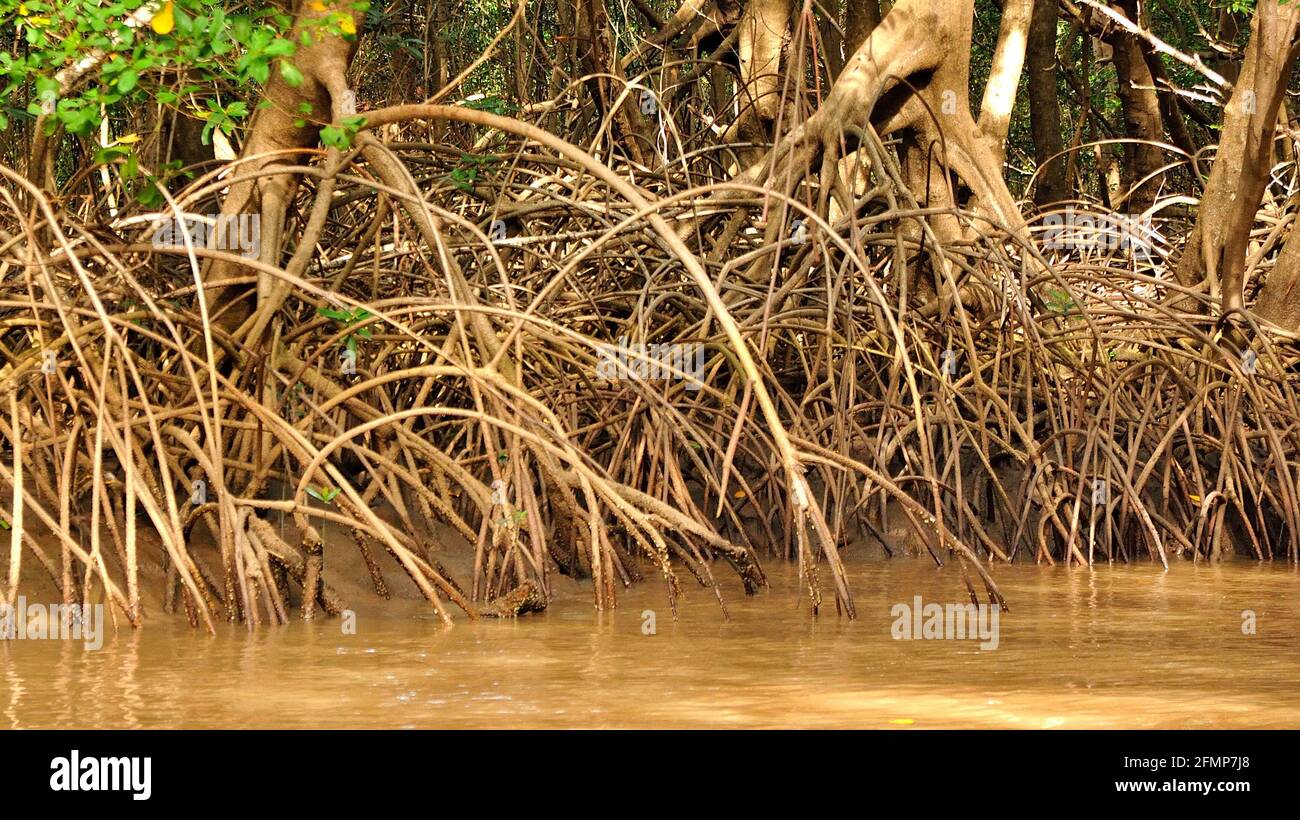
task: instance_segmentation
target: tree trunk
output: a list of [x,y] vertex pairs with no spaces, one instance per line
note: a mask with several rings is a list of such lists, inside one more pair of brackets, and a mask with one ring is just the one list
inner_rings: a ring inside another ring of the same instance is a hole
[[1300,333],[1300,229],[1293,223],[1289,235],[1268,276],[1253,311],[1261,318],[1274,324],[1291,333]]
[[[311,45],[300,46],[291,61],[304,78],[296,87],[288,85],[279,71],[272,71],[263,97],[270,105],[260,108],[253,118],[242,152],[237,174],[243,175],[298,161],[300,151],[319,144],[320,119],[336,120],[355,112],[355,102],[347,88],[346,74],[361,32],[350,39],[324,34],[320,22],[335,11],[334,7],[305,3],[299,10],[290,38],[299,43],[301,32],[311,29]],[[222,217],[257,213],[260,222],[258,258],[273,266],[278,263],[285,220],[298,181],[295,175],[281,174],[233,183],[222,205]],[[214,313],[225,311],[217,322],[228,330],[238,327],[253,311],[247,294],[223,287],[213,298]],[[214,284],[247,274],[243,265],[216,259],[205,269],[204,282]],[[259,301],[267,299],[275,286],[275,278],[261,273],[256,291]],[[299,111],[302,103],[310,104],[312,113],[306,117]],[[295,121],[310,120],[300,127]]]
[[1057,89],[1057,26],[1059,18],[1059,6],[1057,0],[1036,0],[1030,26],[1027,59],[1027,77],[1030,106],[1031,130],[1039,172],[1033,198],[1038,205],[1045,206],[1068,198],[1067,161],[1061,129],[1061,112]]
[[611,127],[615,141],[625,150],[629,159],[638,164],[645,165],[647,160],[644,149],[645,124],[638,111],[639,95],[631,94],[615,110],[614,102],[624,91],[621,69],[614,50],[613,36],[605,0],[577,0],[576,27],[581,69],[588,76],[587,85],[601,120],[612,114]]
[[815,143],[835,144],[843,137],[845,126],[869,120],[881,135],[907,130],[915,133],[917,149],[925,152],[932,143],[946,171],[957,174],[971,189],[983,210],[996,222],[1018,232],[1025,224],[1000,174],[1001,165],[980,132],[972,114],[968,95],[974,0],[899,0],[849,61],[819,110],[786,143],[793,157],[815,148]]
[[789,34],[790,17],[793,11],[793,0],[750,0],[740,20],[741,29],[738,41],[740,75],[741,112],[737,120],[739,132],[743,135],[749,125],[753,137],[761,139],[773,136],[773,127],[781,102],[781,58],[785,42]]
[[1166,130],[1173,144],[1190,156],[1195,155],[1199,148],[1192,138],[1187,126],[1179,96],[1175,91],[1159,55],[1152,49],[1144,48],[1143,53],[1148,69],[1158,91],[1160,113]]
[[[1251,38],[1237,82],[1226,109],[1219,147],[1200,205],[1197,221],[1175,271],[1179,281],[1187,286],[1208,282],[1210,293],[1221,297],[1221,310],[1226,313],[1243,308],[1243,290],[1248,238],[1267,183],[1273,155],[1273,141],[1278,113],[1296,56],[1296,34],[1300,19],[1300,7],[1293,4],[1280,6],[1278,0],[1259,0],[1253,21]],[[1281,299],[1280,293],[1268,294],[1266,305]]]
[[[1158,172],[1162,165],[1161,149],[1149,143],[1162,142],[1164,133],[1159,101],[1154,89],[1155,84],[1145,56],[1146,41],[1116,26],[1104,38],[1112,48],[1127,141],[1123,145],[1124,160],[1120,197],[1111,207],[1135,213],[1144,212],[1153,205],[1159,189],[1160,176]],[[1125,15],[1136,24],[1143,25],[1137,0],[1121,0],[1118,5]]]
[[1034,4],[1033,0],[1004,0],[999,37],[980,110],[979,124],[981,132],[988,141],[991,150],[1001,164],[1005,159],[1005,144],[1015,103],[1025,59],[1029,28]]
[[[1001,166],[973,118],[968,95],[974,0],[900,0],[849,61],[817,111],[738,177],[739,182],[760,185],[776,179],[787,187],[803,179],[820,156],[822,169],[836,168],[842,150],[857,150],[856,130],[869,124],[880,137],[896,133],[902,138],[904,174],[913,193],[929,197],[925,204],[941,210],[955,205],[949,180],[954,177],[967,184],[975,198],[975,210],[993,224],[1028,241],[1024,220],[1001,175]],[[927,221],[942,244],[962,237],[947,234],[949,220],[939,217]],[[734,195],[722,192],[715,199],[726,200]]]
[[861,46],[881,22],[881,9],[879,0],[846,0],[844,53],[846,57],[851,57]]
[[[1244,18],[1241,13],[1225,7],[1220,10],[1216,38],[1225,47],[1231,45],[1237,38],[1241,30]],[[1240,70],[1240,64],[1237,60],[1225,56],[1211,61],[1211,67],[1230,82],[1235,84]]]

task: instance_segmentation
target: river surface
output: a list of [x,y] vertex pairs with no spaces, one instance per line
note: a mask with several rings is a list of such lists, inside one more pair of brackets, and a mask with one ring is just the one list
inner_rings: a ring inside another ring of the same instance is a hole
[[509,621],[462,622],[447,630],[430,618],[358,615],[355,634],[344,634],[339,619],[274,628],[223,627],[215,637],[158,617],[139,630],[109,634],[97,652],[69,640],[0,641],[0,728],[63,727],[323,728],[346,727],[871,727],[899,729],[949,727],[1077,728],[1300,727],[1300,575],[1293,566],[1252,564],[1100,567],[1092,571],[1031,566],[997,567],[994,573],[1012,608],[999,619],[997,649],[981,649],[979,639],[895,640],[895,604],[956,602],[961,587],[957,574],[920,561],[901,560],[851,567],[859,620],[836,617],[833,603],[813,619],[793,569],[768,566],[771,589],[748,599],[727,585],[728,622],[709,591],[691,586],[673,622],[661,583],[648,582],[622,592],[618,610],[597,614],[586,597],[558,600],[546,613]]

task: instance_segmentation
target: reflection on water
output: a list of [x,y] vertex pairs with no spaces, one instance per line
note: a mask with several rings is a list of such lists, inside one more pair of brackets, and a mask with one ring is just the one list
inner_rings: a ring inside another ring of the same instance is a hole
[[[851,623],[830,613],[811,619],[794,573],[782,566],[770,567],[772,589],[748,600],[732,589],[727,598],[732,621],[724,622],[711,592],[691,588],[674,624],[659,584],[646,583],[623,593],[618,611],[597,614],[587,598],[559,601],[545,614],[519,620],[464,623],[444,632],[434,621],[360,616],[356,635],[342,635],[338,620],[255,630],[226,626],[215,638],[157,618],[143,630],[109,635],[98,653],[66,641],[0,641],[0,727],[529,727],[533,726],[782,727],[1294,727],[1300,724],[1300,574],[1289,566],[1174,566],[1167,574],[1150,566],[1066,570],[1062,568],[1000,567],[995,574],[1013,609],[1001,617],[998,649],[981,652],[976,641],[892,641],[890,608],[897,603],[956,600],[957,575],[920,562],[896,561],[853,569],[860,620]],[[1257,613],[1257,634],[1242,635],[1243,609]],[[656,612],[657,635],[642,635],[642,612]]]

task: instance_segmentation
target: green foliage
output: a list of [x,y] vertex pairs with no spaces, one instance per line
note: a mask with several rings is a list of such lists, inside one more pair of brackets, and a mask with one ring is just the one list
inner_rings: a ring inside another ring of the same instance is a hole
[[[266,81],[273,59],[291,57],[296,45],[282,36],[292,23],[288,16],[273,8],[254,9],[231,15],[215,0],[181,0],[163,3],[128,0],[107,3],[102,0],[0,0],[0,27],[15,29],[26,47],[20,52],[0,54],[0,102],[8,102],[20,94],[30,101],[24,110],[28,116],[38,117],[47,106],[54,109],[46,128],[51,133],[60,124],[72,135],[87,134],[97,127],[106,108],[122,105],[151,104],[173,105],[191,99],[206,103],[207,110],[195,110],[195,115],[205,119],[215,112],[221,116],[206,131],[219,127],[226,133],[248,111],[245,103],[220,104],[217,95],[222,86]],[[104,55],[84,79],[61,89],[58,74],[93,53]],[[139,24],[144,8],[155,12],[149,25]]]
[[516,105],[496,95],[487,95],[465,100],[464,106],[470,108],[504,116],[511,114],[519,109]]
[[350,148],[357,132],[364,126],[366,121],[364,116],[358,115],[346,118],[337,125],[329,125],[322,128],[320,132],[320,141],[326,146],[335,148],[343,152]]
[[1077,302],[1067,291],[1059,289],[1052,289],[1047,291],[1046,306],[1053,312],[1065,316],[1070,316],[1078,312],[1079,306]]
[[202,133],[202,140],[204,144],[210,144],[212,131],[219,128],[224,134],[231,134],[237,121],[246,116],[248,112],[248,105],[242,101],[235,101],[223,106],[218,100],[208,99],[206,103],[208,111],[205,117],[205,123]]
[[339,495],[340,491],[338,488],[330,487],[314,488],[316,487],[308,487],[306,491],[310,496],[324,503],[331,503]]
[[[323,307],[318,307],[316,311],[318,315],[334,320],[343,329],[352,328],[370,318],[372,314],[363,308],[355,308],[351,310],[346,310]],[[344,337],[345,348],[355,354],[358,348],[357,337],[368,340],[374,337],[370,328],[359,328]]]
[[494,155],[480,155],[461,153],[460,158],[460,164],[443,178],[458,189],[466,192],[471,191],[479,178],[480,172],[487,169],[501,161],[501,157]]
[[[325,34],[354,40],[357,29],[350,14],[368,11],[369,0],[314,1],[325,14],[313,18],[295,34],[292,17],[281,7],[265,2],[232,2],[228,0],[0,0],[0,102],[0,132],[10,128],[15,118],[32,121],[43,116],[47,136],[60,129],[75,137],[90,137],[105,119],[144,107],[184,108],[187,114],[203,121],[202,141],[209,145],[216,130],[229,137],[249,118],[251,101],[260,97],[274,70],[287,86],[296,87],[306,79],[293,60],[299,49]],[[122,139],[95,152],[95,162],[119,165],[124,179],[137,179],[141,170],[130,139]],[[324,130],[321,138],[335,147],[347,147],[364,120],[358,117]],[[136,197],[149,205],[161,201],[154,174],[144,174]],[[91,67],[81,75],[75,67],[92,56]],[[173,170],[164,168],[157,175],[167,176]]]
[[508,528],[522,524],[526,520],[527,514],[525,510],[517,510],[508,518],[502,518],[497,520],[497,526],[504,528]]

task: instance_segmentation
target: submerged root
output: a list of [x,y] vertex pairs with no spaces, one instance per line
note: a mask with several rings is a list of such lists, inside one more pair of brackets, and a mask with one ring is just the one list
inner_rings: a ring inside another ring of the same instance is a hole
[[544,611],[547,606],[547,600],[531,581],[525,581],[508,593],[493,600],[480,611],[480,615],[487,617],[511,618],[526,614]]

